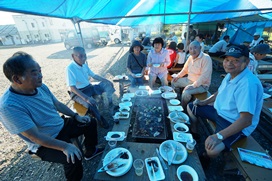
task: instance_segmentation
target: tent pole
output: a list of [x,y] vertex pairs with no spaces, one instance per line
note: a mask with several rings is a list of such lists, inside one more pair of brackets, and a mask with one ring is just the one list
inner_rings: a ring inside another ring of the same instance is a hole
[[80,41],[81,47],[86,48],[84,46],[82,34],[80,24],[80,19],[76,17],[74,17],[73,19],[72,17],[72,22],[74,26],[75,30],[78,36],[78,33],[80,37]]
[[191,16],[192,4],[192,0],[190,0],[190,4],[189,8],[188,17],[187,30],[186,37],[186,41],[185,50],[186,48],[190,42],[189,41],[189,32],[190,20]]
[[84,46],[82,34],[80,24],[80,22],[77,22],[79,32],[77,33],[80,35],[80,39],[81,41],[80,42],[82,47],[85,48]]

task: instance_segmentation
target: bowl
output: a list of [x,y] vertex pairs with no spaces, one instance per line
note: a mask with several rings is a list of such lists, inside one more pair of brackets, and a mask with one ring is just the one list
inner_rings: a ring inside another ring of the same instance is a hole
[[177,123],[174,125],[174,129],[179,132],[188,132],[189,130],[188,126],[186,124],[182,123]]
[[148,96],[149,95],[148,91],[144,90],[137,90],[135,93],[136,96]]
[[[190,180],[197,181],[199,180],[197,172],[190,166],[186,165],[182,165],[178,167],[177,172],[177,176],[180,181],[183,180]],[[189,177],[192,179],[187,178]],[[181,176],[181,173],[183,175]],[[180,178],[182,177],[183,177],[184,178]]]
[[165,92],[160,95],[165,99],[173,99],[177,97],[177,94],[173,92]]
[[189,119],[188,115],[187,115],[184,113],[180,111],[175,111],[171,112],[168,116],[168,117],[172,122],[177,123],[189,123]]
[[129,97],[124,97],[120,100],[123,102],[127,102],[131,101],[131,98]]
[[180,103],[181,102],[177,99],[172,99],[168,102],[170,102],[170,104],[175,105],[179,105]]
[[160,67],[160,64],[153,64],[153,67],[157,67],[156,68]]
[[130,107],[126,106],[122,106],[124,107],[120,107],[119,110],[121,112],[129,112],[130,111]]
[[141,73],[137,73],[136,75],[135,73],[135,77],[139,78],[143,76],[142,75]]

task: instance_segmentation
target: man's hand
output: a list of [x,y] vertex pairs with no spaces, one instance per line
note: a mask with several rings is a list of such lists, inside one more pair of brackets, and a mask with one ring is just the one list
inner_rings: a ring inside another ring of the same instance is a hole
[[80,161],[82,157],[82,154],[80,150],[74,145],[70,143],[67,143],[67,145],[65,149],[64,148],[63,152],[67,157],[67,162],[70,163],[70,160],[74,165],[75,161],[75,155]]
[[85,101],[88,103],[93,106],[96,106],[96,102],[94,98],[90,97]]
[[216,146],[222,142],[223,141],[219,140],[215,134],[211,135],[205,140],[205,148],[208,150],[213,150],[215,147]]
[[189,90],[194,89],[194,86],[192,85],[188,85],[183,89],[185,90]]
[[178,76],[174,78],[173,77],[172,81],[175,82],[180,78]]
[[105,79],[102,81],[109,82],[109,84],[113,87],[114,86],[112,82],[106,79]]
[[89,116],[80,116],[78,115],[75,117],[76,121],[77,121],[81,123],[87,123],[91,122],[91,120]]

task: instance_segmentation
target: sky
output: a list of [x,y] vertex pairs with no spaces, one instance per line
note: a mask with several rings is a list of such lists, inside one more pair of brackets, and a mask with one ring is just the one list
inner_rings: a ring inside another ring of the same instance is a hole
[[12,16],[12,15],[16,15],[16,13],[12,13],[8,12],[0,11],[0,25],[13,24],[15,24],[13,19]]

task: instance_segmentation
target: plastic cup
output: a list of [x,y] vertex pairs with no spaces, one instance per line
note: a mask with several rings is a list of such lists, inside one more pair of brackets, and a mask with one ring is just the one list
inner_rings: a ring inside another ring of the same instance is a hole
[[109,143],[108,144],[110,148],[111,149],[115,148],[117,144],[117,141],[115,140],[111,140],[107,142]]
[[144,162],[142,159],[136,159],[133,163],[133,164],[135,171],[135,172],[137,176],[141,176],[143,174]]
[[192,140],[187,140],[186,147],[188,153],[192,153],[192,151],[193,151],[196,144],[196,142],[193,138]]

